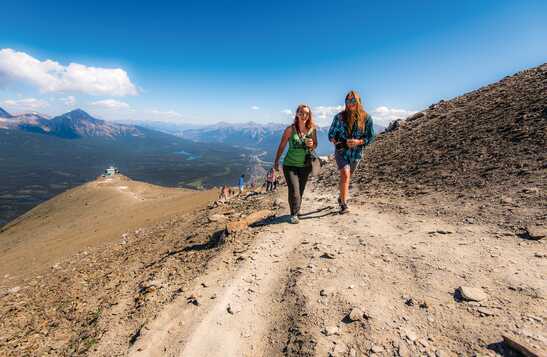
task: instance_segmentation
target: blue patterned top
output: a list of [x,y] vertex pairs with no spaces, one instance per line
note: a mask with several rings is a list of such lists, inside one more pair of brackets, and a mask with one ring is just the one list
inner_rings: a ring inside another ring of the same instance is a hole
[[[359,130],[357,123],[354,124],[354,129],[352,132],[351,139],[364,139],[365,143],[366,144],[355,147],[352,149],[348,148],[342,149],[344,158],[348,161],[351,162],[357,161],[361,159],[364,146],[371,144],[374,140],[375,136],[372,117],[367,113],[365,124],[365,133]],[[347,125],[343,118],[343,112],[339,112],[334,118],[329,130],[328,135],[329,140],[345,141],[351,138],[348,135]]]

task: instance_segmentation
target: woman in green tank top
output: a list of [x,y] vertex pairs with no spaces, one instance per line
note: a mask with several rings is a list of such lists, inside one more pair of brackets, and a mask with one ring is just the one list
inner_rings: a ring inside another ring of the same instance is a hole
[[279,171],[279,162],[288,142],[289,148],[283,162],[283,170],[288,188],[288,198],[290,209],[290,223],[299,223],[298,217],[304,191],[311,169],[305,163],[308,150],[317,148],[317,138],[316,129],[309,106],[305,105],[300,105],[297,109],[293,124],[285,129],[276,153],[274,168]]

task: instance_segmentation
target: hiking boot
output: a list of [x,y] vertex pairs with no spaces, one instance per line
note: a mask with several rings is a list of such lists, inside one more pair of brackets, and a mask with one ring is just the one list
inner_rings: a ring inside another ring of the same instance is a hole
[[297,215],[291,215],[289,220],[291,224],[298,224],[300,221]]
[[347,204],[343,203],[340,205],[340,209],[339,213],[342,214],[350,213],[349,212],[349,206],[348,208]]

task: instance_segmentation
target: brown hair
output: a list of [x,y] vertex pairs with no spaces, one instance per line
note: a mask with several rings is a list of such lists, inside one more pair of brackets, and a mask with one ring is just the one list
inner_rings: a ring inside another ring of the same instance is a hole
[[355,98],[357,102],[357,110],[349,110],[347,104],[343,113],[343,117],[346,122],[350,136],[351,136],[354,126],[357,121],[359,130],[363,132],[365,129],[365,121],[368,114],[365,110],[360,96],[356,91],[352,90],[347,93],[345,100],[346,101],[351,98]]
[[296,113],[295,111],[295,116],[293,124],[294,125],[296,130],[298,131],[299,130],[297,125],[298,119],[297,114],[304,108],[308,108],[309,112],[309,116],[307,121],[305,125],[308,131],[316,126],[313,120],[312,112],[310,107],[308,105],[304,104],[300,104],[297,108]]

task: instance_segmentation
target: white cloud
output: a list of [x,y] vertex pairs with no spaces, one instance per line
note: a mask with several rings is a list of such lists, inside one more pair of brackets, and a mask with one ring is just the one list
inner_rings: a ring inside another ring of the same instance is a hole
[[344,106],[340,105],[336,106],[318,106],[312,108],[312,113],[314,116],[316,122],[321,126],[330,125],[334,116],[341,111],[344,110]]
[[258,110],[261,108],[257,106],[252,106],[251,109],[254,110]]
[[35,110],[44,108],[49,106],[49,102],[45,100],[33,98],[27,98],[23,99],[19,99],[15,100],[10,99],[3,101],[3,105],[7,107],[19,110]]
[[0,49],[0,81],[6,81],[23,82],[37,87],[44,92],[55,92],[72,91],[85,93],[91,95],[105,95],[118,96],[137,95],[138,91],[136,86],[131,82],[126,71],[120,68],[110,68],[92,67],[76,63],[71,63],[66,66],[51,60],[41,61],[23,52],[17,52],[11,48]]
[[75,97],[73,96],[67,96],[69,97],[61,98],[60,97],[60,102],[61,100],[64,104],[65,105],[71,107],[75,105],[76,103],[77,102]]
[[291,116],[293,115],[293,111],[289,109],[285,109],[280,112],[284,114],[287,116]]
[[114,110],[127,109],[130,107],[127,103],[113,99],[104,99],[106,100],[95,101],[97,102],[92,102],[91,105],[101,108]]
[[374,117],[375,123],[382,126],[386,126],[392,121],[398,119],[403,119],[411,115],[416,113],[416,111],[407,110],[405,109],[389,108],[385,106],[380,106],[373,110],[370,114]]
[[165,111],[154,109],[147,112],[152,115],[154,120],[179,120],[184,118],[182,114],[172,110]]

